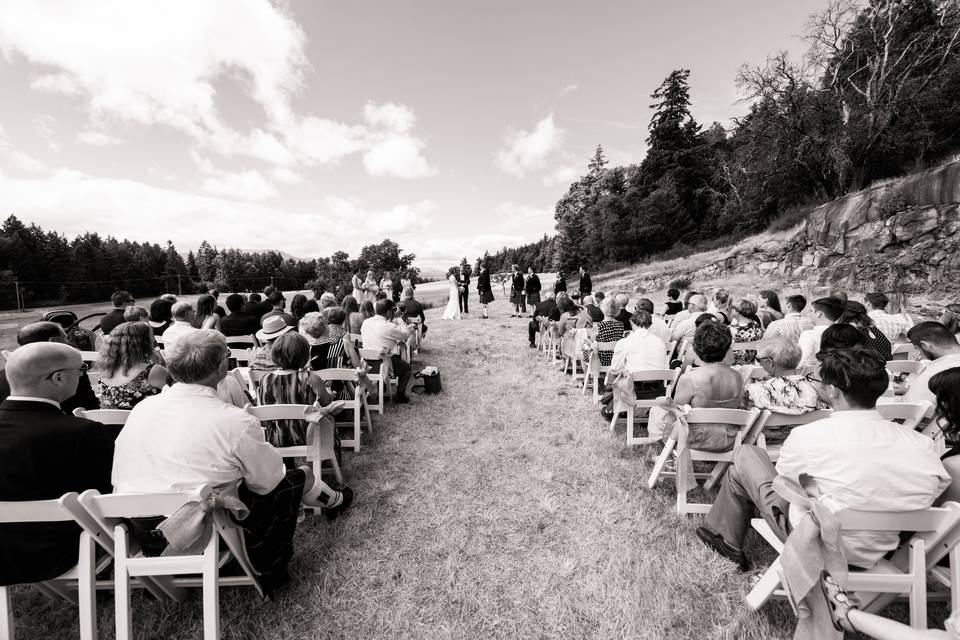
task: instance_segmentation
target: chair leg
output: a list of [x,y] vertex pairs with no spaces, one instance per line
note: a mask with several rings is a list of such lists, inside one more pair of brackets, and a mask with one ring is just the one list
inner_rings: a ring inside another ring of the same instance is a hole
[[131,614],[130,579],[126,564],[129,553],[126,526],[118,525],[114,530],[115,546],[114,573],[116,640],[132,640],[132,619]]
[[599,404],[599,400],[600,398],[598,390],[599,384],[599,379],[600,371],[594,373],[593,378],[593,400],[594,404]]
[[219,629],[219,582],[218,578],[219,542],[219,533],[214,531],[204,553],[202,586],[203,608],[203,626],[204,640],[219,640],[220,636]]
[[0,640],[15,640],[15,628],[12,604],[12,598],[11,589],[6,586],[0,586]]
[[781,564],[778,557],[764,573],[746,597],[745,602],[748,608],[753,611],[759,610],[769,599],[780,584],[779,571]]
[[922,540],[915,540],[910,550],[910,569],[913,581],[909,595],[910,618],[912,627],[916,629],[927,629],[926,567],[926,561],[925,546]]
[[90,534],[85,531],[80,536],[80,551],[78,563],[78,596],[80,631],[80,640],[97,640],[96,593],[96,554],[95,543]]
[[675,438],[670,437],[667,441],[650,474],[648,481],[648,488],[652,489],[654,488],[665,465],[668,460],[676,442]]

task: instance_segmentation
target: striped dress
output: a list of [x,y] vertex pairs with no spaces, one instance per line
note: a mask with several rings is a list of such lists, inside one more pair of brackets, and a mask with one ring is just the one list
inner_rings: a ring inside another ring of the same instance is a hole
[[[303,372],[288,370],[277,370],[267,373],[260,381],[257,392],[259,405],[286,404],[314,404],[317,399],[316,393],[309,383],[309,375]],[[265,431],[266,440],[276,447],[301,446],[306,444],[307,421],[291,419],[285,420],[262,421]]]

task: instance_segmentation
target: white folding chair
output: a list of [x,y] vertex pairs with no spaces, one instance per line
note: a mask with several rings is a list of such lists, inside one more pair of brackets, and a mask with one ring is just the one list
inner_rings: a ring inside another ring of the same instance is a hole
[[[809,411],[803,414],[793,415],[773,412],[768,410],[764,410],[756,425],[754,430],[756,434],[755,443],[767,452],[771,460],[775,461],[779,458],[780,446],[771,446],[766,442],[765,429],[775,427],[793,427],[807,424],[830,417],[833,413],[828,409]],[[746,442],[746,444],[754,444],[754,442]]]
[[82,408],[76,408],[73,412],[74,416],[91,420],[106,425],[124,425],[130,414],[130,410],[108,409],[86,410]]
[[380,362],[380,371],[377,373],[372,373],[368,374],[368,378],[372,381],[377,383],[378,391],[377,403],[372,408],[382,415],[384,412],[384,402],[385,396],[390,395],[393,387],[398,384],[398,379],[394,377],[390,377],[387,381],[387,373],[389,366],[387,361],[388,357],[383,355],[378,351],[374,349],[359,348],[358,352],[361,359],[368,362]]
[[81,356],[84,363],[88,365],[92,365],[98,361],[100,357],[100,351],[81,351]]
[[600,353],[609,353],[612,360],[612,354],[617,342],[615,340],[610,342],[594,343],[593,349],[584,374],[582,389],[582,394],[585,395],[588,386],[592,381],[593,393],[593,400],[594,404],[599,403],[600,398],[599,389],[600,377],[608,372],[611,367],[608,365],[601,365],[600,360]]
[[228,346],[232,349],[251,349],[259,344],[254,335],[248,335],[246,336],[226,336],[225,339]]
[[[649,408],[658,404],[666,397],[670,395],[679,375],[679,369],[661,369],[657,370],[638,371],[630,372],[630,376],[633,382],[661,382],[664,387],[664,393],[662,397],[651,399],[637,399],[636,406],[626,406],[626,434],[627,446],[652,444],[658,439],[654,438],[636,436],[635,409],[640,408]],[[614,430],[621,413],[614,413],[610,423],[610,432]],[[646,422],[648,418],[642,417],[641,423]]]
[[[337,481],[342,482],[343,478],[335,455],[334,432],[333,419],[317,423],[308,423],[306,438],[306,444],[297,446],[277,447],[276,449],[284,458],[306,458],[312,469],[316,478],[321,479],[322,463],[325,459],[330,461]],[[304,420],[305,411],[310,405],[300,404],[274,404],[257,406],[247,405],[244,410],[262,422],[276,420]]]
[[[889,560],[882,560],[866,571],[850,571],[844,588],[856,595],[865,611],[877,613],[899,595],[905,594],[909,601],[910,625],[918,629],[927,629],[927,581],[928,571],[939,581],[946,580],[951,588],[951,597],[954,607],[960,607],[960,596],[955,587],[960,584],[960,549],[957,544],[960,539],[960,503],[948,502],[941,507],[909,512],[878,512],[843,510],[836,514],[842,530],[855,531],[915,532],[911,538],[900,546]],[[762,576],[745,598],[746,605],[752,610],[758,610],[771,596],[786,596],[785,592],[781,587],[781,566],[779,556]],[[752,519],[751,525],[778,553],[782,553],[785,545],[764,519]],[[950,569],[938,568],[936,564],[948,554],[950,559]]]
[[[761,413],[758,409],[748,410],[720,408],[692,408],[686,414],[686,421],[691,427],[698,424],[730,424],[739,428],[734,444],[730,451],[722,452],[705,451],[688,448],[691,458],[694,462],[701,461],[731,463],[734,453],[744,441],[751,437]],[[675,476],[676,486],[676,513],[683,515],[691,513],[707,513],[712,505],[705,503],[689,503],[686,496],[687,470],[678,457],[675,472],[665,472],[664,468],[678,444],[675,433],[670,435],[648,478],[648,488],[653,489],[661,476],[668,475]],[[713,473],[695,473],[693,478],[715,478]]]
[[157,347],[162,350],[164,349],[165,345],[164,339],[162,335],[158,335],[154,334],[154,340]]
[[665,368],[669,368],[670,364],[670,360],[673,353],[676,348],[677,342],[675,341],[668,341],[666,344],[666,351],[665,360],[664,364]]
[[886,362],[886,368],[889,373],[895,375],[904,374],[915,375],[921,372],[925,367],[926,363],[910,360],[894,360]]
[[[64,599],[79,607],[80,640],[97,640],[96,600],[95,596],[96,578],[95,542],[88,533],[80,533],[78,564],[63,574],[53,579],[32,584],[47,596]],[[0,502],[0,523],[9,524],[80,522],[88,517],[78,500],[77,492],[70,492],[55,500],[23,501]],[[14,640],[15,619],[12,607],[11,586],[0,586],[0,640]]]
[[230,348],[230,358],[236,362],[236,366],[240,367],[249,365],[249,363],[253,358],[252,349],[248,348]]
[[245,368],[247,374],[248,390],[251,397],[256,400],[258,397],[258,389],[260,380],[272,371],[266,370],[261,370],[257,369]]
[[355,451],[359,451],[361,444],[361,428],[365,422],[369,433],[373,435],[373,426],[368,404],[366,390],[360,382],[359,376],[356,370],[332,368],[330,369],[323,369],[316,372],[325,383],[341,382],[347,386],[353,399],[344,406],[352,411],[352,417],[353,439],[341,439],[341,447],[350,447]]
[[902,344],[897,344],[892,346],[892,359],[897,361],[906,360],[916,360],[920,355],[919,349],[918,349],[911,343],[904,343]]
[[[128,533],[124,519],[171,515],[186,503],[207,497],[211,489],[205,486],[195,493],[119,494],[100,495],[96,490],[85,491],[80,498],[81,504],[103,529],[111,534],[114,553],[116,640],[130,640],[132,633],[130,590],[132,578],[168,580],[167,576],[178,576],[171,581],[177,586],[172,595],[178,599],[183,597],[182,587],[203,587],[203,636],[205,640],[213,640],[220,637],[219,610],[219,586],[254,586],[262,598],[264,593],[257,579],[258,572],[254,569],[247,555],[241,530],[221,509],[214,512],[214,531],[202,554],[149,557],[140,554],[138,546]],[[243,576],[220,577],[218,570],[234,558],[243,570]],[[226,548],[221,551],[221,539]]]
[[913,403],[889,402],[878,403],[876,409],[885,419],[895,421],[901,420],[904,427],[912,430],[917,428],[931,408],[930,403],[926,402]]

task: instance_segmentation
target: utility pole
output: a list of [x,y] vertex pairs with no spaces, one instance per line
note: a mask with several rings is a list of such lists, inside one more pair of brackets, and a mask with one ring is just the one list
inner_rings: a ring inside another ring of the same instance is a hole
[[19,288],[19,282],[15,280],[15,294],[17,302],[17,309],[21,312],[25,311],[22,304],[21,296]]
[[183,294],[182,295],[181,275],[179,274],[176,275],[178,282],[178,296],[182,296]]

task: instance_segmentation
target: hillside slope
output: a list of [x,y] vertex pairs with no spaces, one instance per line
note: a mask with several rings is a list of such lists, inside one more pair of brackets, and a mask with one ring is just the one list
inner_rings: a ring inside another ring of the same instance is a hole
[[819,293],[836,287],[852,292],[901,290],[917,298],[931,301],[952,300],[960,297],[960,158],[939,167],[902,178],[888,180],[815,208],[804,222],[791,229],[775,233],[765,232],[746,238],[734,246],[705,252],[680,259],[634,266],[599,276],[605,287],[652,293],[663,291],[674,277],[691,277],[696,287],[725,286],[733,290],[771,288]]

